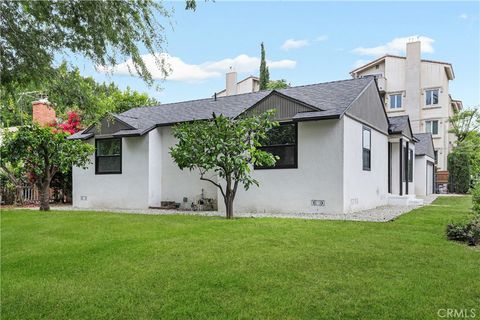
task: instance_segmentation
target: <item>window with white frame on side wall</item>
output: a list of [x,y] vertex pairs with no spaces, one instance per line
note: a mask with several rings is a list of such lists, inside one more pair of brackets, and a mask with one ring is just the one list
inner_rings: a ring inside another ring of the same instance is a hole
[[390,94],[389,97],[389,105],[390,109],[394,110],[397,109],[401,109],[402,107],[402,94],[400,93],[396,93],[394,94]]
[[438,135],[439,133],[439,121],[437,120],[429,120],[425,121],[425,129],[427,133],[431,133],[433,135]]
[[425,104],[428,106],[434,106],[439,104],[439,90],[438,88],[436,89],[429,89],[425,90]]

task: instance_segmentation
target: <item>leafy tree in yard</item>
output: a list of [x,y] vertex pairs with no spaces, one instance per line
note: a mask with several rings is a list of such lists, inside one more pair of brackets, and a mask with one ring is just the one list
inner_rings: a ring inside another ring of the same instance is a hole
[[288,88],[289,86],[289,85],[284,78],[280,80],[272,80],[268,82],[266,89],[272,90],[277,89],[281,89]]
[[467,109],[456,113],[448,119],[451,125],[449,132],[454,134],[458,142],[460,143],[466,140],[471,135],[479,132],[480,128],[480,112],[478,108],[471,109]]
[[73,166],[86,167],[89,161],[89,157],[95,149],[90,145],[78,140],[67,140],[68,133],[60,132],[55,132],[51,127],[41,127],[35,124],[26,126],[22,126],[15,132],[7,132],[4,136],[1,148],[1,160],[6,162],[17,164],[21,163],[26,171],[31,173],[31,177],[35,182],[40,194],[40,210],[45,211],[50,209],[49,204],[49,191],[51,180],[57,172],[66,172]]
[[[36,99],[41,95],[46,95],[53,104],[58,117],[68,116],[68,110],[77,110],[82,116],[82,122],[87,126],[109,113],[120,113],[134,107],[158,105],[158,101],[151,98],[146,94],[127,89],[123,91],[113,84],[98,83],[91,77],[81,76],[78,67],[70,70],[64,62],[61,66],[52,70],[52,76],[37,84],[33,82],[16,86],[14,91],[8,91],[4,86],[0,86],[1,100],[1,106],[0,113],[2,126],[15,126],[28,122],[31,114],[31,101]],[[24,94],[30,92],[29,96]]]
[[458,154],[462,153],[465,154],[469,161],[471,172],[475,179],[480,179],[480,112],[478,108],[472,108],[457,113],[448,119],[451,125],[449,132],[454,134],[457,140],[454,148],[452,152]]
[[19,205],[23,205],[23,198],[22,193],[23,187],[27,182],[27,173],[21,159],[8,159],[5,155],[8,150],[4,143],[6,138],[13,133],[7,131],[8,129],[2,133],[2,143],[0,143],[0,170],[1,175],[7,179],[10,183],[11,187],[15,190],[14,204]]
[[[178,139],[178,143],[169,151],[180,169],[199,170],[201,180],[208,181],[220,189],[225,203],[227,220],[233,218],[233,204],[239,183],[247,190],[252,184],[259,185],[257,181],[251,177],[251,167],[255,165],[262,166],[273,166],[276,161],[276,157],[269,153],[258,149],[261,140],[267,139],[267,130],[279,125],[271,119],[272,112],[268,112],[258,116],[235,119],[231,119],[222,115],[218,116],[214,114],[212,120],[181,124],[174,127],[173,136]],[[222,179],[225,183],[220,182],[216,177]],[[206,176],[210,174],[217,177]]]
[[260,85],[260,90],[264,90],[267,89],[267,86],[269,82],[269,71],[267,65],[266,66],[265,50],[263,42],[261,44],[261,55],[260,70],[259,75],[260,75],[259,79]]
[[[153,83],[152,75],[147,68],[140,53],[142,48],[156,57],[156,62],[161,69],[167,71],[161,59],[155,53],[163,52],[164,36],[164,28],[156,17],[164,17],[167,23],[171,13],[159,2],[151,0],[138,1],[92,1],[73,0],[69,1],[1,1],[0,6],[2,14],[0,21],[1,44],[0,51],[0,62],[2,66],[0,76],[2,84],[8,86],[33,81],[40,82],[49,76],[55,55],[59,53],[71,52],[82,55],[91,60],[95,65],[104,66],[114,65],[121,61],[131,59],[135,70],[141,78],[149,84]],[[187,0],[186,9],[195,9],[195,0]]]

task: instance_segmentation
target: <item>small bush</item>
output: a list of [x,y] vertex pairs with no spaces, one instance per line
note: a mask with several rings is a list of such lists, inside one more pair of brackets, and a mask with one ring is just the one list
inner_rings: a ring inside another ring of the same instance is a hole
[[458,241],[465,242],[472,246],[480,244],[480,217],[476,216],[472,220],[465,222],[456,223],[452,223],[447,226],[446,234],[448,239]]
[[473,211],[478,215],[480,215],[480,181],[478,181],[475,186],[472,190],[472,197]]

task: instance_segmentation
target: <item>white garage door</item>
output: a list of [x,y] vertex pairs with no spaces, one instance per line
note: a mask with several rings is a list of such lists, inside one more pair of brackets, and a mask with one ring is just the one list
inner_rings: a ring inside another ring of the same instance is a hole
[[433,193],[433,177],[434,169],[433,164],[429,163],[427,163],[426,178],[426,188],[427,188],[426,193],[427,195]]

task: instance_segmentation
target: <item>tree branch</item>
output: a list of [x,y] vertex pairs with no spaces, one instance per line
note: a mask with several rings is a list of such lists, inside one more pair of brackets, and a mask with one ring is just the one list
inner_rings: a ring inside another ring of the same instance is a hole
[[205,172],[200,171],[200,180],[202,180],[207,181],[213,184],[218,188],[219,188],[224,198],[226,197],[226,196],[222,187],[220,184],[208,178],[205,178],[204,175]]

